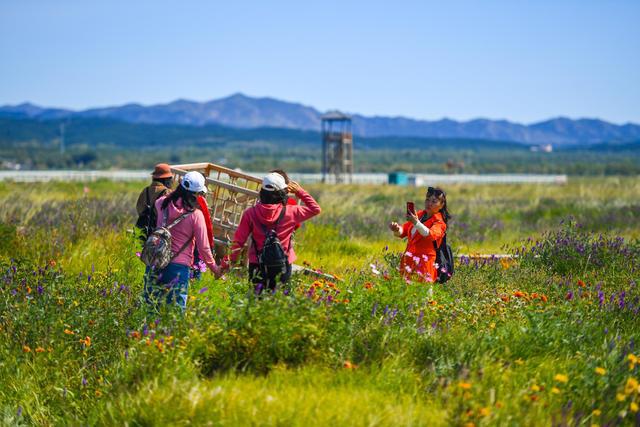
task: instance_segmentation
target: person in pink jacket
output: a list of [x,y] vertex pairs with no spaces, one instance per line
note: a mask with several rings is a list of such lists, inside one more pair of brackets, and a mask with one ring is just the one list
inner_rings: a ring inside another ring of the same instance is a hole
[[[297,183],[291,180],[287,186],[284,178],[280,173],[271,172],[264,177],[259,195],[260,202],[244,211],[234,236],[230,259],[232,263],[237,261],[246,242],[251,235],[252,243],[248,251],[249,265],[249,279],[256,284],[256,292],[260,293],[263,289],[275,290],[277,282],[286,283],[291,275],[291,264],[295,261],[296,257],[291,238],[296,229],[296,225],[317,215],[321,212],[320,205]],[[264,267],[259,264],[259,256],[264,247],[266,236],[271,230],[274,230],[286,254],[286,266],[284,271],[276,275],[266,273]],[[288,193],[294,193],[305,205],[287,205]]]
[[157,212],[157,227],[168,225],[181,216],[186,215],[177,224],[170,229],[171,237],[171,248],[174,256],[168,266],[157,272],[153,272],[148,269],[145,275],[145,284],[144,293],[145,301],[157,308],[163,300],[168,304],[176,304],[184,310],[188,299],[188,289],[191,270],[194,259],[194,248],[197,247],[199,255],[206,265],[216,276],[220,276],[220,268],[216,264],[211,251],[204,214],[200,208],[196,197],[207,192],[204,175],[194,171],[186,174],[182,179],[179,186],[171,193],[158,199],[155,203],[155,208]]

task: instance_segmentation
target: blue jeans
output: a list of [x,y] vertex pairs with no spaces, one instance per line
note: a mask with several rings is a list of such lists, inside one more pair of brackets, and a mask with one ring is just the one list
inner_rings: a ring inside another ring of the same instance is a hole
[[152,271],[147,266],[144,279],[144,298],[146,303],[157,311],[162,303],[169,305],[176,304],[184,311],[188,300],[188,288],[189,284],[190,268],[185,265],[174,263],[170,263],[167,267],[157,272]]

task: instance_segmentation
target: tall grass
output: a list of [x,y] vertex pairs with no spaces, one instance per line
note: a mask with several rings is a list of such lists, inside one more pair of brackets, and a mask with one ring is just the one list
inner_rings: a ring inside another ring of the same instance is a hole
[[[11,425],[172,425],[176,424],[253,425],[467,425],[632,424],[640,422],[638,375],[639,310],[637,225],[609,214],[635,219],[634,207],[640,188],[637,180],[578,181],[565,187],[514,186],[453,186],[447,189],[455,221],[451,223],[450,239],[457,250],[514,251],[520,256],[516,261],[463,259],[447,285],[406,283],[396,272],[396,261],[404,243],[391,238],[384,225],[391,219],[401,219],[405,199],[420,200],[420,191],[387,187],[311,187],[323,208],[323,215],[306,224],[295,236],[299,262],[339,275],[335,282],[299,275],[275,294],[258,297],[240,273],[219,281],[208,275],[191,284],[187,313],[169,309],[151,316],[140,299],[143,265],[136,259],[136,238],[127,232],[134,220],[135,185],[100,182],[94,185],[46,184],[19,190],[0,184],[0,423]],[[541,206],[555,206],[553,215]],[[560,223],[566,212],[574,218]]]

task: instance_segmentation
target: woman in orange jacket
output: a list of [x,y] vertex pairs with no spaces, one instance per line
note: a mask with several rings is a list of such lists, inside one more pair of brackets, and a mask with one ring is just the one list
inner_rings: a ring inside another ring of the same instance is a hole
[[396,237],[407,238],[407,246],[400,263],[400,272],[405,278],[425,282],[435,282],[438,278],[436,263],[436,249],[434,245],[440,246],[447,228],[447,223],[450,216],[448,212],[445,192],[441,188],[428,187],[425,200],[424,209],[417,212],[407,212],[407,221],[402,226],[395,222],[390,222],[389,227]]

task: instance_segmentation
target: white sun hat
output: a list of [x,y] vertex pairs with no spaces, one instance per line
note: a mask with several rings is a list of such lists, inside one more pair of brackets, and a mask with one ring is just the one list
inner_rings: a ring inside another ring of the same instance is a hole
[[191,192],[198,193],[206,193],[207,189],[205,181],[205,177],[199,172],[195,171],[192,171],[185,174],[181,182],[181,186],[185,189]]
[[263,179],[262,184],[262,188],[268,191],[273,191],[284,190],[288,187],[283,176],[277,173],[272,172],[266,175]]

